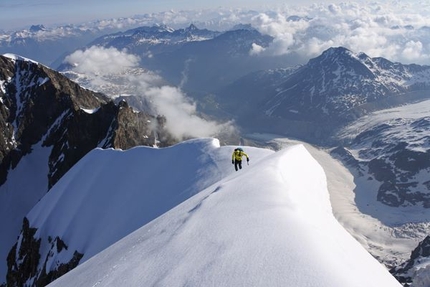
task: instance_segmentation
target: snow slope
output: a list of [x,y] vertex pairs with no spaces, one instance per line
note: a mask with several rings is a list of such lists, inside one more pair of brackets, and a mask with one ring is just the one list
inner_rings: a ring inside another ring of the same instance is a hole
[[[321,167],[311,156],[303,145],[295,145],[275,153],[266,149],[245,147],[251,158],[251,164],[238,172],[234,172],[230,162],[232,146],[220,147],[217,140],[202,139],[185,142],[167,149],[157,150],[139,147],[126,152],[110,150],[95,150],[78,163],[29,214],[30,225],[39,227],[39,233],[57,234],[67,242],[78,242],[87,259],[105,244],[119,239],[119,229],[126,235],[150,219],[145,212],[164,207],[166,212],[58,279],[49,286],[331,286],[401,286],[334,218],[329,199],[325,174]],[[178,198],[185,200],[178,205]]]
[[[228,169],[224,166],[219,166],[218,152],[211,148],[213,139],[206,141],[192,141],[169,148],[162,149],[143,147],[139,147],[124,151],[95,149],[87,155],[68,172],[33,209],[27,216],[32,226],[41,227],[36,235],[42,238],[59,236],[70,248],[53,257],[51,262],[69,260],[73,255],[74,249],[85,254],[84,261],[128,234],[162,214],[223,177],[223,171]],[[43,244],[49,245],[46,239]],[[47,253],[48,248],[42,248]],[[44,259],[47,254],[41,254]]]

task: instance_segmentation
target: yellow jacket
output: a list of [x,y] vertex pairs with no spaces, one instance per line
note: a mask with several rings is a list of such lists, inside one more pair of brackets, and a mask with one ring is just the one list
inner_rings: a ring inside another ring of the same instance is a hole
[[238,149],[235,149],[232,154],[232,160],[234,160],[241,161],[243,156],[245,156],[249,161],[249,158],[247,154],[243,151]]

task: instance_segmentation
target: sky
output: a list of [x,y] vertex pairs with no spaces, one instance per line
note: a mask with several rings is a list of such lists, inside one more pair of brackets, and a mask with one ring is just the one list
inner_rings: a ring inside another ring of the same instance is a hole
[[31,0],[2,0],[0,3],[0,29],[6,30],[27,27],[34,24],[39,24],[50,25],[68,23],[78,23],[86,21],[115,17],[128,17],[133,15],[174,10],[190,10],[207,8],[228,7],[236,8],[241,7],[251,8],[256,7],[276,6],[286,4],[307,3],[311,3],[314,1],[306,0],[303,1],[291,0],[284,1],[280,0],[258,1],[235,0],[231,1],[227,0],[221,0],[217,1],[207,0],[198,1],[190,0],[130,0],[126,1],[106,0],[91,0],[87,1],[83,0],[68,1],[46,0],[37,1]]
[[[42,246],[49,246],[47,237],[58,235],[69,248],[60,252],[54,248],[46,268],[69,259],[75,249],[85,253],[83,265],[50,286],[156,286],[328,286],[332,287],[357,286],[401,286],[338,222],[333,215],[324,171],[303,145],[293,145],[277,152],[266,149],[244,146],[251,162],[236,173],[229,159],[235,146],[221,146],[217,139],[201,138],[184,142],[168,148],[137,147],[126,151],[95,149],[77,163],[27,215],[32,227],[40,227],[35,236],[42,238]],[[42,259],[48,254],[48,249],[43,249]],[[167,173],[169,180],[164,180]]]

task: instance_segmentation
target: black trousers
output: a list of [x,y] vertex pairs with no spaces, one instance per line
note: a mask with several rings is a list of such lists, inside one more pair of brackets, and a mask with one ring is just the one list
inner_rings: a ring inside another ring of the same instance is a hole
[[239,170],[237,169],[242,169],[242,160],[235,160],[235,164],[234,164],[236,172],[237,171]]

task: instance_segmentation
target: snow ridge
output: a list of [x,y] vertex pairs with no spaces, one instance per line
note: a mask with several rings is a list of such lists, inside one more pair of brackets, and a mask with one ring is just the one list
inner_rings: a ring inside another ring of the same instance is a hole
[[[340,226],[332,214],[324,171],[301,144],[275,153],[269,150],[244,147],[251,158],[251,163],[238,172],[234,171],[229,161],[234,146],[216,146],[213,139],[196,139],[166,149],[136,148],[126,152],[95,150],[78,163],[29,214],[30,222],[41,231],[59,235],[67,242],[80,242],[80,252],[98,254],[51,284],[50,286],[156,286],[358,286],[401,286],[396,280]],[[142,210],[151,207],[146,203],[151,199],[151,206],[159,206],[179,194],[185,200],[157,218],[143,225]],[[117,234],[119,229],[124,229],[127,236],[100,253],[95,252],[95,240]],[[203,184],[194,186],[192,190],[180,186],[180,179],[199,169],[199,177]],[[203,173],[207,168],[218,171],[213,177],[213,172]],[[90,226],[93,232],[87,233],[82,229]],[[139,179],[144,173],[148,173],[144,182]],[[151,198],[147,195],[153,192],[158,196]],[[111,180],[114,169],[118,176]],[[143,226],[130,234],[131,227],[137,228]],[[99,208],[96,204],[103,205],[110,208]],[[157,153],[157,161],[150,160]],[[155,204],[156,197],[163,200]],[[167,173],[170,179],[163,182]],[[90,169],[93,175],[87,175]]]

